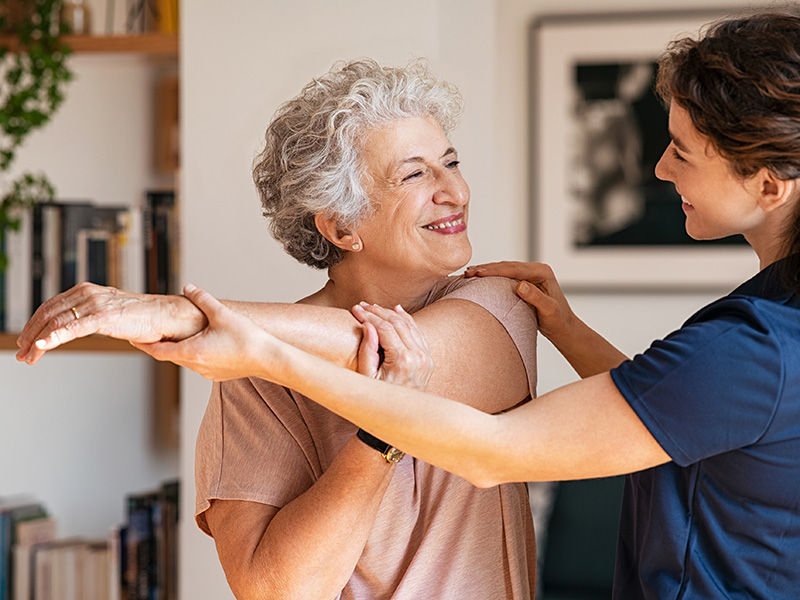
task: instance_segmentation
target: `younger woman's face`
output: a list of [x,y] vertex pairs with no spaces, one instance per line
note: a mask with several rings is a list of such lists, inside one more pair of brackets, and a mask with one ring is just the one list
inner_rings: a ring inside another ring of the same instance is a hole
[[719,155],[708,137],[702,134],[695,128],[687,111],[672,101],[669,113],[669,130],[672,140],[656,166],[655,173],[658,178],[673,183],[682,200],[682,207],[686,216],[686,231],[694,239],[716,239],[736,234],[749,234],[764,223],[764,214],[759,207],[757,194],[753,194],[753,186],[733,173],[730,162]]

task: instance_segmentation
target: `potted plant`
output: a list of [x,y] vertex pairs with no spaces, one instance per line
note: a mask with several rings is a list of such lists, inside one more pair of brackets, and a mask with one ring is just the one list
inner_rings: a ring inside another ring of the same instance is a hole
[[9,181],[8,173],[17,150],[31,132],[45,125],[63,102],[65,86],[73,78],[66,61],[70,51],[60,39],[66,28],[60,23],[58,17],[62,0],[0,0],[0,31],[4,34],[0,39],[0,272],[5,270],[7,263],[4,241],[7,230],[19,229],[22,211],[36,202],[52,201],[56,191],[44,174],[23,173],[13,181]]

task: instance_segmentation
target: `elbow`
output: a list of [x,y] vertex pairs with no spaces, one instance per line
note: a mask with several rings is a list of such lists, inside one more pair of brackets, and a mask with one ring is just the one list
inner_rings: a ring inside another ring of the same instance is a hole
[[271,577],[267,576],[263,573],[257,573],[246,570],[239,570],[234,574],[228,574],[227,578],[229,586],[234,595],[237,600],[292,600],[300,597],[296,594],[293,594],[288,586],[280,585]]
[[500,484],[490,479],[481,479],[471,478],[467,480],[474,486],[478,488],[485,489],[493,487]]
[[506,482],[501,480],[493,470],[488,468],[482,462],[474,461],[460,475],[475,487],[484,489],[494,487]]
[[504,483],[498,479],[487,476],[468,477],[468,480],[473,486],[484,489],[494,487]]
[[301,596],[296,594],[292,594],[288,590],[280,589],[274,586],[264,585],[254,585],[253,582],[241,582],[237,585],[233,582],[229,580],[229,584],[234,595],[237,600],[300,600]]
[[462,462],[459,474],[477,488],[491,488],[512,481],[517,480],[510,476],[515,454],[511,448],[497,440],[505,440],[509,438],[508,433],[503,430],[502,416],[498,415],[485,416],[489,421],[478,429],[485,434],[474,437],[470,451],[461,458]]
[[292,583],[288,580],[282,580],[273,573],[241,571],[235,578],[228,577],[228,582],[232,592],[237,600],[306,600],[314,598],[336,597],[340,590],[332,593],[327,589],[318,585],[315,581],[296,582]]

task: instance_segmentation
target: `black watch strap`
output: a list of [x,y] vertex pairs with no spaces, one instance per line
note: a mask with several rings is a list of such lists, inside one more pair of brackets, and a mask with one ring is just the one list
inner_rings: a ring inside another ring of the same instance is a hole
[[390,445],[372,435],[363,429],[359,428],[357,432],[357,437],[366,444],[384,455],[391,447]]
[[356,435],[363,442],[380,453],[387,462],[394,463],[398,462],[403,457],[404,453],[369,433],[363,429],[359,428]]

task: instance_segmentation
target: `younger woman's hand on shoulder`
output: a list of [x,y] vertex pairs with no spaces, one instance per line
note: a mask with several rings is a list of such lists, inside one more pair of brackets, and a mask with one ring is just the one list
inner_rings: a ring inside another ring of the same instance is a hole
[[519,280],[516,291],[520,297],[536,309],[540,330],[543,335],[554,342],[560,338],[569,334],[570,330],[580,323],[572,311],[551,267],[547,264],[535,262],[504,261],[471,266],[466,269],[465,276],[470,277],[485,277],[490,276],[511,278]]
[[192,285],[184,287],[184,296],[203,312],[209,324],[193,336],[177,342],[164,341],[152,343],[131,343],[137,348],[158,360],[171,362],[188,368],[209,379],[223,381],[259,374],[266,364],[271,346],[279,344],[278,340],[264,331],[248,318],[226,307],[209,293]]
[[[355,317],[362,323],[364,330],[358,354],[358,371],[365,375],[392,383],[421,390],[425,390],[432,374],[434,365],[425,337],[411,316],[399,304],[392,310],[372,304],[362,303],[353,307],[352,311]],[[380,358],[379,349],[383,349],[384,355],[382,363]]]

